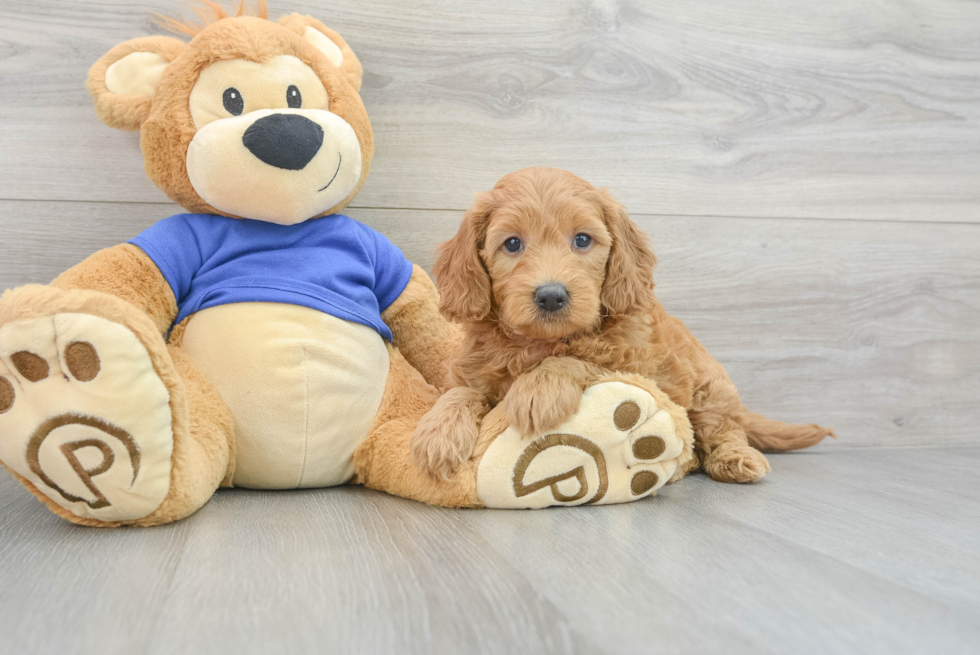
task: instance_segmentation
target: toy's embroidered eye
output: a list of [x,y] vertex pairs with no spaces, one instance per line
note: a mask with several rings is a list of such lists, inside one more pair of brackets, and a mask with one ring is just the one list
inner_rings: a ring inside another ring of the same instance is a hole
[[522,249],[523,245],[520,239],[516,237],[510,237],[504,242],[503,247],[506,251],[510,253],[514,253],[518,252]]
[[223,92],[222,100],[224,108],[231,114],[236,116],[241,115],[244,109],[244,101],[240,93],[236,88],[230,87]]
[[287,90],[286,94],[287,100],[287,104],[289,108],[297,109],[302,106],[302,97],[298,88],[294,85],[290,85]]
[[575,234],[574,240],[574,244],[575,248],[581,249],[585,249],[589,247],[592,242],[592,238],[588,235],[583,233]]

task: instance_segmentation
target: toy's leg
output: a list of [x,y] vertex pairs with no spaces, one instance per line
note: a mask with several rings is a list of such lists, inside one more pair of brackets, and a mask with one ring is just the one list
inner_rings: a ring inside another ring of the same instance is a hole
[[750,445],[744,429],[734,418],[743,410],[734,384],[725,377],[711,381],[696,393],[688,413],[695,432],[697,449],[704,469],[713,479],[724,482],[742,483],[758,480],[771,470],[765,455]]
[[355,475],[354,482],[388,493],[436,505],[455,507],[475,507],[482,506],[476,494],[476,463],[472,460],[461,465],[448,480],[434,480],[416,467],[411,456],[411,439],[417,423],[435,403],[440,393],[425,381],[421,374],[408,363],[398,350],[391,349],[390,368],[384,398],[370,433],[354,453]]
[[536,508],[557,505],[628,502],[650,495],[668,481],[682,476],[691,467],[693,436],[685,411],[674,403],[650,381],[642,377],[613,374],[605,376],[585,391],[578,411],[566,423],[536,439],[526,439],[509,426],[501,405],[484,416],[474,454],[447,480],[434,480],[415,467],[410,453],[411,439],[416,423],[435,402],[438,394],[395,352],[385,398],[374,429],[355,454],[357,481],[375,489],[433,504],[460,507]]
[[227,475],[232,432],[231,417],[217,393],[178,349],[168,348],[150,319],[130,304],[106,294],[31,286],[8,292],[0,302],[0,462],[53,512],[75,523],[94,526],[155,525],[183,518],[202,506]]

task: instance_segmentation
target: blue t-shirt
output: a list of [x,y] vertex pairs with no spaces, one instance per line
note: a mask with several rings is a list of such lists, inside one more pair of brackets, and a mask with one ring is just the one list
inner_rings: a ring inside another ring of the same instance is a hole
[[337,214],[287,226],[266,222],[203,214],[179,214],[160,221],[130,241],[150,257],[167,280],[176,298],[179,313],[175,325],[191,314],[209,307],[239,302],[274,302],[309,307],[337,317],[374,328],[387,340],[393,339],[380,314],[405,290],[412,273],[412,266],[399,249],[380,233],[344,215]]

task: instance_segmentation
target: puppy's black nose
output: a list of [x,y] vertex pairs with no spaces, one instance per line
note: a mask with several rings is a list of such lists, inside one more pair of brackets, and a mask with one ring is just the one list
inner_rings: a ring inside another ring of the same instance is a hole
[[564,308],[567,304],[569,299],[568,292],[565,286],[559,283],[549,283],[536,288],[534,295],[534,300],[541,309],[547,312],[555,312]]
[[323,143],[323,130],[318,124],[302,115],[275,113],[257,120],[247,128],[242,138],[244,146],[261,161],[275,167],[290,170],[302,170],[315,156]]

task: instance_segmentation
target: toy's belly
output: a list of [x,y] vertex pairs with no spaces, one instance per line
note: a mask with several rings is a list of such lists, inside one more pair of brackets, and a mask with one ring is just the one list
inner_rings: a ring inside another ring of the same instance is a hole
[[382,400],[389,368],[389,356],[384,341],[375,330],[304,307],[272,303],[239,303],[209,308],[194,315],[188,323],[182,344],[186,353],[216,387],[231,410],[235,423],[235,486],[272,489],[330,486],[345,483],[353,476],[353,452],[368,432]]

